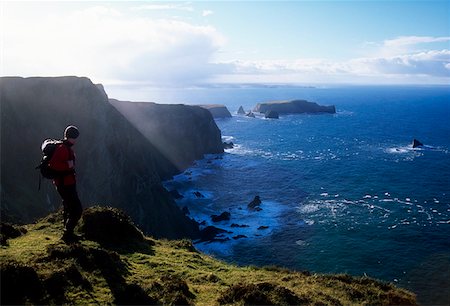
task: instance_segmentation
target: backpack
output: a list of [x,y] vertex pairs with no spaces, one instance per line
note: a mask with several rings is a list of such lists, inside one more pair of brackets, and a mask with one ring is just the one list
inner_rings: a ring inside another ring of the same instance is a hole
[[57,147],[63,143],[61,140],[49,139],[45,139],[42,144],[41,146],[41,150],[43,155],[40,164],[35,168],[40,170],[41,175],[45,178],[50,179],[56,179],[56,178],[61,176],[61,172],[50,168],[49,166],[49,162],[53,155]]

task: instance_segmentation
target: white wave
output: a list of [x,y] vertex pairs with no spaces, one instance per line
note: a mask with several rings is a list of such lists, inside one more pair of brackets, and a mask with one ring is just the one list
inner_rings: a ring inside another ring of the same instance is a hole
[[318,204],[307,204],[298,207],[298,212],[304,214],[309,214],[318,211],[320,209]]
[[408,146],[404,146],[400,147],[393,147],[385,149],[385,152],[391,154],[403,154],[412,152],[415,150],[412,147]]
[[229,142],[235,140],[235,137],[233,136],[227,136],[223,135],[222,137],[222,141],[225,142]]

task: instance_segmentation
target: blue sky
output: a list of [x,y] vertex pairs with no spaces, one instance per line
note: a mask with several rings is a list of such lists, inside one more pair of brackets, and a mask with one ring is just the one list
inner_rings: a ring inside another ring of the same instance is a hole
[[325,83],[387,84],[450,84],[450,1],[222,1],[162,2],[153,1],[135,2],[116,1],[89,2],[4,2],[0,3],[1,25],[1,75],[42,76],[71,75],[87,76],[97,82],[109,84],[140,84],[159,87],[170,86],[188,86],[207,83],[239,82],[308,84]]

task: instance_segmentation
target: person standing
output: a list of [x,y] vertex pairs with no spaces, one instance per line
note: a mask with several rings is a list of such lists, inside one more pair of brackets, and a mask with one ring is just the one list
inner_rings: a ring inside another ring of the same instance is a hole
[[61,175],[54,179],[53,182],[62,200],[63,207],[64,231],[62,238],[63,241],[70,242],[80,238],[74,234],[74,229],[81,217],[82,211],[82,206],[76,188],[75,161],[75,154],[72,148],[75,144],[80,133],[77,127],[71,125],[66,127],[64,134],[64,138],[61,144],[57,146],[54,153],[49,162],[49,167],[61,173]]

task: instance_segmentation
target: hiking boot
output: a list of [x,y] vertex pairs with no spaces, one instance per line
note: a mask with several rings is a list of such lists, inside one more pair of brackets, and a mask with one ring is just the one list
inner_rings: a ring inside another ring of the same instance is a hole
[[63,236],[61,238],[64,242],[69,243],[75,242],[79,241],[82,237],[77,235],[72,232],[64,232]]

